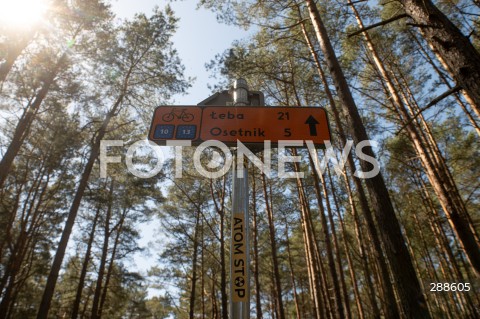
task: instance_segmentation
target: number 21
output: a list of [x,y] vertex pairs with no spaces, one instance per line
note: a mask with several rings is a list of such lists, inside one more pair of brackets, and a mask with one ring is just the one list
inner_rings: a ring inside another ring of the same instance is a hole
[[279,112],[277,113],[278,115],[278,120],[289,120],[289,112]]

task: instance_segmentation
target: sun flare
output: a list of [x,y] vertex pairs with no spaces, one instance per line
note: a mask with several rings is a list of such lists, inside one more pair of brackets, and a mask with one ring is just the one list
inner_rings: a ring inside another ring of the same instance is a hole
[[5,25],[19,27],[27,27],[32,26],[39,22],[43,19],[44,15],[48,8],[47,0],[0,0],[0,25]]

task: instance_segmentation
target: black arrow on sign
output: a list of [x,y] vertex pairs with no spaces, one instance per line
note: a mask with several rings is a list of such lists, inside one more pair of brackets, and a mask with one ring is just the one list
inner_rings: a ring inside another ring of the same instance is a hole
[[305,123],[309,125],[310,133],[311,136],[317,136],[317,132],[316,125],[320,123],[311,115],[307,118],[307,119]]

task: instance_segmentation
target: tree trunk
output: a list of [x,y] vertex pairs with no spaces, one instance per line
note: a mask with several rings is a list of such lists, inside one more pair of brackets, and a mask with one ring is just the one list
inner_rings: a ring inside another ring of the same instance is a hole
[[196,292],[197,270],[198,248],[199,244],[198,240],[199,232],[199,228],[200,222],[199,224],[200,216],[201,212],[198,211],[195,220],[194,236],[193,237],[194,240],[193,245],[193,249],[192,272],[192,277],[190,297],[189,314],[189,319],[194,319],[195,315],[195,300]]
[[[370,194],[372,205],[378,221],[380,231],[390,263],[400,298],[402,311],[407,318],[430,318],[423,294],[417,277],[396,216],[382,175],[380,172],[375,176],[366,180],[366,184]],[[350,128],[351,134],[356,144],[369,139],[341,68],[327,34],[314,0],[306,0],[311,20],[334,82]],[[365,173],[372,169],[370,163],[361,159],[360,163]],[[375,158],[374,152],[370,146],[363,149],[365,155]]]
[[[337,272],[335,266],[335,261],[334,259],[331,240],[324,208],[320,191],[319,180],[317,173],[313,173],[314,181],[315,193],[316,193],[319,212],[322,227],[323,235],[323,239],[325,242],[325,247],[327,254],[327,258],[329,270],[330,274],[332,278],[335,301],[335,312],[337,318],[344,318],[344,311],[342,303],[341,292]],[[316,172],[313,162],[313,158],[309,157],[311,166],[314,172]]]
[[366,288],[373,316],[373,318],[380,318],[380,312],[378,308],[375,291],[371,276],[371,268],[368,262],[366,244],[361,227],[360,221],[353,197],[352,190],[351,190],[347,175],[345,177],[346,180],[347,192],[351,209],[351,213],[353,217],[354,221],[354,226],[356,238],[358,243],[358,247],[363,268],[364,275]]
[[[306,260],[308,274],[313,316],[317,319],[322,319],[326,318],[326,307],[321,292],[318,265],[315,259],[315,254],[313,230],[309,221],[309,217],[310,213],[308,204],[306,200],[303,184],[301,179],[297,176],[296,180],[301,209],[301,218],[302,230]],[[294,163],[296,172],[298,170],[298,164]]]
[[274,280],[273,279],[274,284],[273,285],[274,299],[276,299],[275,305],[277,306],[276,311],[279,319],[285,319],[285,314],[283,305],[282,294],[281,281],[279,267],[278,262],[276,241],[274,221],[273,216],[273,212],[267,190],[265,175],[262,174],[262,183],[263,191],[268,219],[269,229],[269,235],[272,253],[273,270]]
[[[332,230],[333,247],[334,251],[337,256],[336,261],[339,274],[339,283],[340,283],[344,301],[346,313],[346,318],[351,318],[350,304],[343,271],[342,260],[342,256],[340,252],[334,220],[329,197],[328,195],[326,182],[323,175],[315,175],[320,178],[323,193],[324,193],[327,211],[328,221]],[[312,159],[310,157],[310,161],[312,169],[315,170]]]
[[200,241],[201,245],[201,255],[200,253],[201,261],[201,289],[202,295],[201,293],[202,311],[202,319],[205,319],[206,315],[206,303],[205,299],[206,299],[205,278],[205,251],[204,247],[205,247],[204,226],[204,221],[202,217],[200,226],[201,232],[201,237]]
[[78,317],[82,295],[83,290],[85,283],[86,276],[91,257],[91,251],[95,235],[96,227],[100,213],[100,207],[98,207],[94,218],[88,241],[84,259],[81,270],[75,298],[73,305],[71,316],[72,319],[77,319]]
[[[336,194],[335,195],[334,187],[331,176],[329,167],[327,170],[334,200],[335,205],[338,213],[338,218],[340,223],[340,227],[342,235],[342,239],[349,269],[349,273],[352,284],[358,313],[358,318],[363,319],[365,318],[365,315],[362,303],[357,280],[353,263],[350,252],[350,246],[347,240],[346,236],[347,232],[345,226],[339,207]],[[349,198],[352,209],[356,209],[355,205],[351,196],[351,192],[349,189],[348,194]],[[378,308],[376,308],[376,301],[375,304],[375,308],[378,314]],[[349,181],[348,186],[349,188]]]
[[103,286],[99,305],[98,314],[98,318],[101,318],[106,300],[109,287],[110,280],[113,273],[118,246],[120,242],[120,237],[122,233],[123,227],[127,213],[128,213],[128,208],[124,208],[121,216],[119,221],[115,227],[116,229],[116,234],[113,246],[108,269],[105,278],[105,282]]
[[113,197],[114,180],[112,178],[110,185],[108,200],[108,204],[106,213],[104,229],[104,237],[102,251],[96,284],[92,305],[91,319],[95,319],[99,318],[99,306],[103,283],[107,259],[109,245],[109,241],[111,236],[111,230],[110,225],[112,213]]
[[255,170],[253,167],[252,172],[252,208],[253,206],[252,213],[252,226],[253,248],[253,261],[254,265],[253,272],[255,287],[256,314],[256,319],[263,319],[261,300],[261,296],[260,292],[261,290],[259,274],[259,262],[258,239],[258,229],[257,214],[258,216],[257,207],[257,200],[256,183]]
[[[352,155],[349,152],[347,160],[347,166],[351,174],[356,187],[362,211],[367,223],[368,234],[372,241],[375,256],[375,260],[380,270],[380,279],[384,294],[384,311],[387,318],[395,319],[399,317],[394,293],[389,274],[388,267],[382,248],[381,242],[374,221],[363,186],[359,178],[354,176],[356,168]],[[342,146],[346,145],[347,140],[340,117],[341,117],[332,94],[329,88],[327,80],[315,50],[307,32],[305,25],[301,24],[303,33],[310,51],[314,60],[320,77],[324,85],[325,92],[334,115],[334,119],[339,133]],[[375,311],[376,307],[376,302],[373,301],[372,306]],[[349,183],[348,178],[345,183]]]
[[225,247],[225,215],[223,211],[220,216],[221,221],[220,222],[220,251],[221,273],[221,293],[222,315],[222,319],[228,319],[228,299],[226,287],[227,286],[226,273]]
[[216,278],[215,273],[212,269],[212,283],[211,292],[212,290],[211,297],[211,317],[214,319],[220,318],[219,317],[219,313],[217,303],[217,299],[215,294],[216,290],[215,286]]
[[[343,290],[343,292],[345,307],[347,312],[346,315],[346,319],[351,317],[349,301],[347,295],[341,262],[341,256],[339,252],[338,243],[329,200],[324,179],[322,175],[319,176],[314,173],[314,182],[317,197],[317,201],[319,204],[320,214],[323,227],[322,228],[324,232],[328,263],[334,287],[335,299],[335,309],[339,318],[344,318],[344,313],[341,295]],[[341,287],[343,287],[342,291],[341,291],[336,271],[332,248],[328,227],[325,216],[325,212],[320,193],[318,176],[320,177],[327,207],[327,212],[329,216],[332,230],[333,242],[333,248],[337,256],[337,262]],[[295,84],[294,73],[292,73],[291,81],[295,99],[298,106],[300,107],[301,103]],[[313,172],[316,172],[313,162],[313,158],[309,157],[310,162]],[[295,156],[298,154],[294,148],[291,153]],[[303,29],[304,33],[308,37],[305,29]],[[298,164],[295,168],[298,169]],[[302,26],[304,28],[303,23]]]
[[433,51],[457,84],[464,90],[471,100],[473,109],[479,118],[480,116],[480,55],[467,37],[429,0],[400,0],[407,14],[414,20],[415,24]]
[[225,255],[225,198],[226,190],[225,192],[226,183],[225,176],[223,182],[223,189],[221,193],[220,203],[218,205],[215,195],[213,187],[213,182],[210,178],[210,187],[211,197],[214,203],[215,208],[220,218],[220,236],[218,236],[220,243],[220,257],[221,277],[220,281],[221,301],[221,307],[222,319],[228,319],[228,315],[229,311],[228,307],[227,284],[227,275]]
[[290,275],[292,286],[294,302],[296,314],[296,319],[302,319],[301,315],[298,297],[297,288],[295,277],[295,275],[293,265],[291,252],[289,234],[288,225],[288,221],[285,217],[284,223],[285,221],[285,236],[287,252],[288,262],[290,270]]

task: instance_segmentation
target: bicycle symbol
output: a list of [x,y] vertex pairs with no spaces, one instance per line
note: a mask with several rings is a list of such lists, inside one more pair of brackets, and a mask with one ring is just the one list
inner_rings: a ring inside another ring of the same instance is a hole
[[167,113],[162,116],[162,120],[166,122],[170,122],[174,120],[175,118],[180,119],[185,122],[190,122],[194,119],[194,115],[186,112],[186,108],[180,110],[176,108],[172,108],[171,112]]

